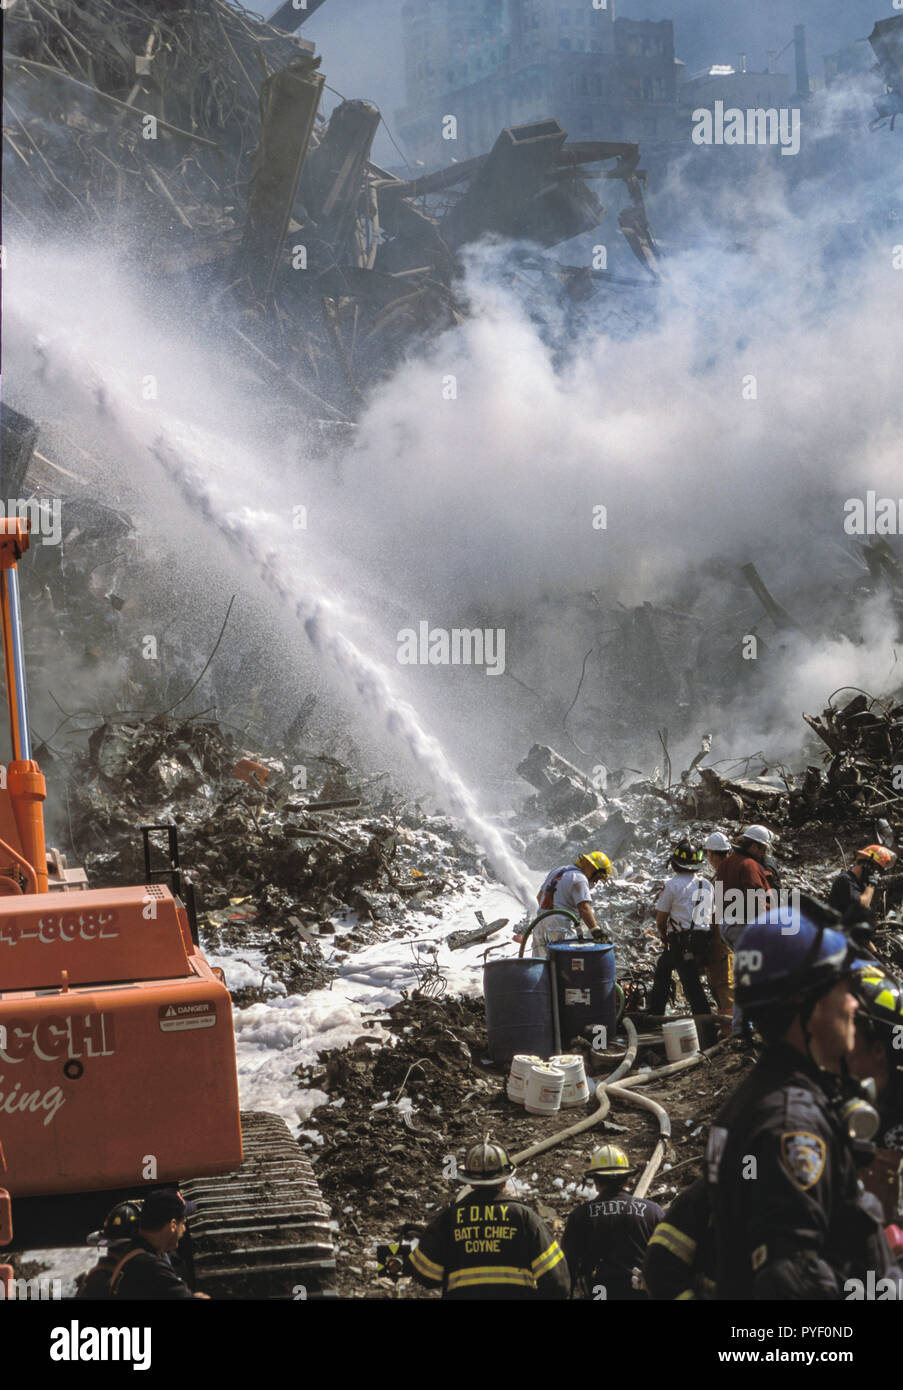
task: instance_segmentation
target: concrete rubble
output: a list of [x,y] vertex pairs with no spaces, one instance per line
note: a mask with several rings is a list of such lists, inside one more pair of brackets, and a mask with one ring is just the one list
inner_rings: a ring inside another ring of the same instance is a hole
[[[274,27],[221,0],[168,0],[168,4],[99,0],[88,11],[71,0],[20,0],[6,17],[4,137],[9,170],[2,192],[7,225],[39,235],[55,234],[64,222],[76,234],[103,233],[126,248],[130,232],[140,225],[143,267],[178,292],[189,283],[200,290],[209,331],[226,342],[263,382],[284,384],[307,419],[351,427],[366,393],[420,340],[459,322],[468,310],[458,285],[465,248],[487,234],[529,239],[549,248],[598,226],[606,213],[590,182],[612,178],[623,185],[627,201],[619,216],[619,228],[649,283],[656,275],[657,249],[646,219],[638,146],[606,141],[571,143],[556,119],[503,130],[488,154],[420,177],[400,178],[372,162],[371,149],[382,114],[366,100],[342,100],[326,119],[319,111],[325,80],[312,45],[291,31],[300,20],[286,17]],[[545,272],[590,293],[610,275],[549,262]],[[90,46],[77,36],[89,24]]]

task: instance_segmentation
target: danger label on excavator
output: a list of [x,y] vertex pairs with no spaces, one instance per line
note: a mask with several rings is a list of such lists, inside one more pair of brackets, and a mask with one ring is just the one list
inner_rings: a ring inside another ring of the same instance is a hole
[[162,1031],[184,1031],[192,1029],[209,1028],[216,1024],[216,1004],[212,1001],[198,1001],[200,1002],[171,1003],[159,1007],[159,1026]]

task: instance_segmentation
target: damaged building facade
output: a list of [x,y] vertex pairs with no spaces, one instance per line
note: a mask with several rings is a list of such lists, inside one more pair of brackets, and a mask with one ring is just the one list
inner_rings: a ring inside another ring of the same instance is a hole
[[[407,105],[396,115],[400,134],[412,156],[426,166],[476,154],[502,125],[531,123],[554,112],[573,140],[602,139],[641,142],[645,147],[674,139],[677,134],[677,84],[680,65],[675,58],[673,24],[616,17],[614,0],[602,9],[584,3],[565,6],[529,0],[408,0],[403,11]],[[452,114],[457,122],[456,139],[450,139],[443,119]]]

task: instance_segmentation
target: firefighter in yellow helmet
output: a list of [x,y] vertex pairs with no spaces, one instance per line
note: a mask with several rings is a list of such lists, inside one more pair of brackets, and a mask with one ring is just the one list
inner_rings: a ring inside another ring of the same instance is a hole
[[868,1166],[859,1170],[860,1181],[881,1203],[886,1222],[903,1228],[903,988],[878,962],[859,960],[854,965],[852,989],[860,1005],[855,1016],[855,1043],[848,1062],[850,1072],[861,1081],[871,1079],[874,1084],[880,1126],[873,1138],[877,1151]]
[[605,1144],[593,1152],[585,1178],[596,1187],[596,1196],[577,1207],[568,1217],[562,1243],[570,1271],[574,1297],[627,1301],[646,1298],[640,1274],[650,1236],[664,1217],[662,1207],[647,1199],[632,1197],[625,1189],[626,1182],[636,1171],[624,1150],[614,1144]]
[[546,958],[548,944],[573,939],[589,939],[592,934],[598,939],[601,934],[593,911],[590,887],[613,876],[613,866],[607,855],[598,850],[580,854],[573,863],[558,867],[548,874],[537,895],[537,901],[544,912],[557,908],[566,909],[579,918],[579,923],[565,915],[542,918],[530,933],[533,957]]
[[430,1287],[441,1288],[443,1300],[566,1300],[571,1282],[563,1252],[547,1226],[529,1207],[506,1194],[505,1188],[516,1170],[503,1147],[486,1138],[468,1150],[465,1167],[453,1175],[468,1184],[463,1193],[430,1224],[409,1256],[411,1269],[418,1281]]

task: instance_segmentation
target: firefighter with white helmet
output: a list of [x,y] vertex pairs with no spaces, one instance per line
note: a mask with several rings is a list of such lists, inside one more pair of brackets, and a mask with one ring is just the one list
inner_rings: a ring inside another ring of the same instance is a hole
[[715,874],[716,900],[722,937],[733,950],[746,924],[754,921],[773,905],[770,879],[763,864],[773,843],[771,832],[762,824],[751,824],[742,831],[736,848],[732,849],[718,866]]
[[516,1170],[504,1148],[487,1137],[469,1149],[464,1168],[456,1171],[454,1177],[469,1184],[465,1191],[431,1223],[410,1255],[410,1267],[417,1280],[429,1287],[441,1288],[443,1300],[559,1300],[567,1298],[571,1283],[563,1251],[546,1225],[528,1206],[506,1194],[505,1188]]
[[627,1301],[646,1297],[640,1276],[649,1239],[664,1215],[662,1208],[652,1201],[631,1196],[625,1189],[626,1181],[638,1171],[622,1148],[613,1144],[606,1144],[594,1150],[584,1176],[596,1189],[596,1196],[577,1207],[568,1217],[562,1243],[570,1271],[575,1297]]
[[[732,1030],[732,1025],[726,1021],[726,1016],[733,1013],[733,1032],[741,1033],[741,1023],[734,1009],[733,988],[732,948],[722,935],[720,915],[716,910],[713,918],[711,948],[706,964],[706,978],[718,1011],[725,1019],[721,1025],[722,1035],[728,1035]],[[731,851],[731,842],[723,832],[714,831],[705,839],[703,847],[710,866],[715,873]]]

